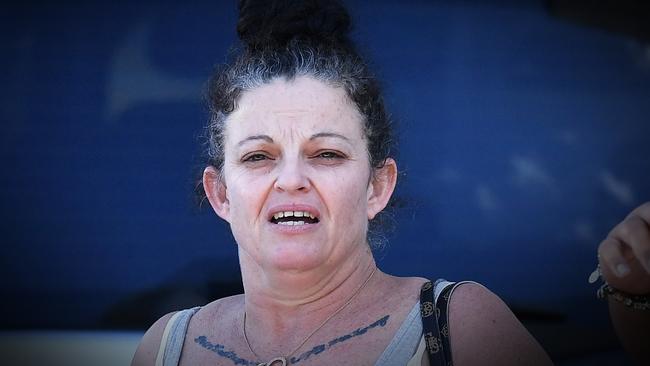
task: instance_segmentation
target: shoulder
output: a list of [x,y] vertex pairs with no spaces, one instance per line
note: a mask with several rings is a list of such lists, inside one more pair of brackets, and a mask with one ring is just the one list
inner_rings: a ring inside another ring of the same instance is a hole
[[509,308],[499,297],[482,285],[472,282],[467,282],[459,285],[454,289],[449,304],[449,329],[452,347],[452,355],[455,365],[459,366],[474,365],[548,365],[552,364],[547,354],[539,344],[519,321]]
[[155,365],[157,355],[165,327],[171,318],[176,312],[170,312],[160,318],[146,331],[135,352],[131,365],[136,366]]
[[215,300],[203,306],[194,315],[189,325],[189,328],[194,331],[202,331],[205,326],[213,327],[216,324],[224,324],[230,319],[239,315],[244,305],[244,295],[240,294]]
[[[419,295],[419,291],[423,284],[429,281],[428,279],[420,277],[404,277],[389,275],[391,274],[382,273],[382,280],[383,285],[387,286],[388,290],[393,294],[403,292],[403,293],[414,294]],[[418,291],[414,291],[416,288]]]
[[[179,311],[175,311],[167,314],[158,319],[145,333],[137,348],[132,361],[132,366],[136,366],[155,365],[156,359],[163,335],[166,326],[170,320]],[[190,321],[189,327],[194,328],[201,328],[203,324],[215,324],[215,319],[220,318],[229,313],[228,309],[233,309],[243,302],[243,294],[229,297],[216,300],[200,308],[192,317]]]

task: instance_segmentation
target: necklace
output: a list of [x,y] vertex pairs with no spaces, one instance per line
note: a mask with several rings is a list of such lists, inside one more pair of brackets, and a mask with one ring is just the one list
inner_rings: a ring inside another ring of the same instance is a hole
[[[346,302],[329,316],[316,328],[296,347],[285,357],[276,357],[267,362],[258,364],[257,366],[275,366],[278,362],[282,366],[287,366],[287,360],[296,352],[319,330],[330,320],[350,304],[355,297],[359,294],[368,283],[373,276],[377,268],[376,266],[365,281]],[[249,351],[259,359],[263,359],[252,349],[246,333],[246,313],[244,310],[243,321],[243,334],[246,344],[248,347]]]

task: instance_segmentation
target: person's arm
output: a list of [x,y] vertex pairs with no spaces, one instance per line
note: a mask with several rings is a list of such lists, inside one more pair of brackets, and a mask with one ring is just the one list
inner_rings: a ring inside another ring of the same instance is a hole
[[460,285],[453,293],[450,300],[449,314],[450,340],[454,366],[494,365],[506,366],[511,365],[552,365],[552,361],[544,350],[534,338],[519,321],[505,303],[496,295],[481,285],[470,283]]
[[650,338],[650,315],[648,311],[633,310],[620,303],[610,299],[609,304],[610,315],[617,334],[623,346],[633,359],[641,365],[650,365],[650,352],[649,348]]
[[[637,295],[650,295],[650,201],[634,210],[620,223],[610,231],[607,237],[598,247],[599,264],[603,279],[613,288],[628,294]],[[624,305],[610,297],[608,300],[611,320],[618,336],[624,348],[636,361],[643,365],[650,364],[650,349],[648,345],[650,341],[650,310],[637,310]]]
[[159,319],[147,330],[138,346],[131,363],[131,366],[155,366],[156,359],[163,333],[169,319],[173,316],[174,312],[172,312],[163,316]]

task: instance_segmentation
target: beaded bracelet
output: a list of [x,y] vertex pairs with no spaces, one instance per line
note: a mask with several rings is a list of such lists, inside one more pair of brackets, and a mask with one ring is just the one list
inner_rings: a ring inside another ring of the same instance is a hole
[[650,295],[641,295],[629,294],[621,291],[610,286],[602,277],[599,265],[589,278],[589,283],[595,283],[599,278],[602,279],[603,283],[597,291],[597,298],[602,299],[611,298],[616,301],[621,303],[630,308],[637,310],[650,310]]
[[628,307],[632,308],[636,310],[650,310],[650,296],[646,295],[640,295],[628,294],[611,287],[606,281],[597,291],[597,297],[600,299],[611,298],[616,301],[621,303]]

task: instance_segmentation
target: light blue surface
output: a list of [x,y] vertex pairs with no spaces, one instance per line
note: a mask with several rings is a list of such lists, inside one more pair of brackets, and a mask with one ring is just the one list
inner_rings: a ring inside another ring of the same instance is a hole
[[0,332],[0,355],[2,355],[2,364],[8,366],[35,366],[39,365],[62,366],[92,365],[99,366],[111,366],[130,365],[137,346],[143,335],[143,332],[107,332],[55,331],[7,332]]

